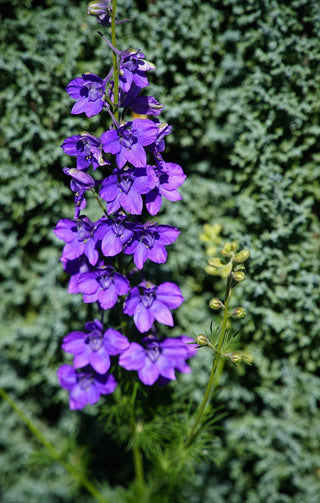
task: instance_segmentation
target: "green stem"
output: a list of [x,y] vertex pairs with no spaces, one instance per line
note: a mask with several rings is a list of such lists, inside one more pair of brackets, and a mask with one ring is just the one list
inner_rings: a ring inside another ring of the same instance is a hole
[[108,214],[105,208],[96,192],[92,187],[91,190],[91,191],[98,203],[105,215],[108,217]]
[[8,403],[28,428],[34,435],[38,440],[49,452],[51,457],[56,461],[75,479],[90,493],[101,503],[109,503],[95,487],[91,483],[86,477],[73,466],[69,463],[63,459],[62,454],[59,453],[55,448],[45,437],[42,433],[35,425],[14,402],[4,390],[0,387],[0,394],[4,400]]
[[142,492],[144,485],[144,475],[143,464],[142,455],[138,444],[136,443],[133,448],[133,458],[135,471],[137,486],[140,492]]
[[190,445],[194,439],[197,435],[198,431],[198,427],[201,421],[204,411],[206,407],[211,394],[212,389],[215,382],[215,375],[217,370],[219,359],[219,355],[221,351],[225,336],[227,324],[228,316],[228,305],[231,293],[231,276],[229,276],[227,280],[225,301],[224,306],[225,304],[224,314],[219,337],[217,347],[215,353],[213,364],[207,385],[205,393],[197,411],[195,417],[193,424],[189,432],[185,441],[186,445]]
[[[119,74],[117,64],[117,57],[115,53],[113,53],[113,63],[114,85],[114,103],[115,107],[114,114],[117,121],[119,121],[119,116],[118,109],[116,105],[118,104],[118,96],[119,78]],[[111,30],[111,38],[113,47],[116,47],[116,23],[115,25],[116,17],[116,0],[113,0],[112,7]]]

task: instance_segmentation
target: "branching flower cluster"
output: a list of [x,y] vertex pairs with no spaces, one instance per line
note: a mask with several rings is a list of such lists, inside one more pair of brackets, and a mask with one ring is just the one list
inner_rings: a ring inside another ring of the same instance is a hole
[[[164,160],[165,138],[171,131],[171,127],[157,118],[164,108],[154,97],[139,94],[148,86],[148,72],[155,68],[139,50],[131,49],[120,51],[104,36],[100,34],[113,52],[114,64],[104,79],[90,72],[74,79],[66,86],[66,91],[75,101],[71,114],[85,114],[88,118],[104,112],[110,117],[111,125],[99,138],[86,131],[66,138],[61,146],[67,155],[75,157],[76,168],[64,168],[63,172],[70,177],[70,187],[75,195],[74,219],[61,219],[54,230],[55,235],[65,242],[61,259],[64,269],[70,275],[69,294],[83,294],[83,303],[96,303],[102,318],[87,322],[83,331],[73,331],[64,338],[62,346],[63,350],[74,355],[73,365],[63,364],[57,372],[61,386],[70,392],[70,409],[80,409],[99,400],[100,395],[113,393],[117,385],[115,378],[110,372],[111,360],[118,356],[118,365],[128,371],[137,371],[140,380],[146,385],[175,379],[175,371],[191,372],[186,360],[193,356],[196,350],[188,337],[164,338],[157,335],[156,322],[170,327],[174,325],[172,311],[180,306],[184,299],[178,286],[171,282],[155,284],[145,277],[143,269],[146,261],[162,264],[168,259],[166,247],[177,239],[180,230],[170,225],[158,225],[155,221],[142,218],[147,213],[153,217],[160,211],[163,197],[173,202],[182,199],[178,189],[185,180],[185,174],[179,165]],[[108,28],[122,22],[114,20],[110,0],[89,3],[88,12],[95,15],[101,25]],[[87,204],[86,195],[93,194],[103,211],[102,216],[95,222],[83,213]],[[118,311],[118,323],[115,328],[103,326],[103,313],[111,308]]]

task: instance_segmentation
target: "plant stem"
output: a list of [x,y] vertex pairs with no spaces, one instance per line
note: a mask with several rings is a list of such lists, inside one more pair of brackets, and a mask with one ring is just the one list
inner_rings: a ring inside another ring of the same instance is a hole
[[99,503],[109,503],[88,479],[84,475],[68,462],[63,459],[63,457],[45,437],[42,433],[28,417],[24,413],[9,396],[1,387],[0,390],[0,394],[4,400],[8,403],[28,428],[38,440],[48,451],[53,459],[57,462],[79,482],[90,493],[94,496]]
[[201,421],[203,414],[208,402],[215,380],[215,376],[217,369],[219,360],[219,356],[223,344],[226,331],[228,316],[228,305],[231,294],[231,275],[227,279],[224,314],[217,346],[215,353],[213,364],[207,385],[205,393],[197,411],[195,415],[195,418],[192,426],[188,433],[185,441],[186,445],[190,445],[196,436],[198,432],[198,427]]
[[143,490],[144,484],[144,474],[142,458],[142,454],[140,450],[139,445],[136,443],[133,448],[133,458],[135,471],[137,486],[140,492]]
[[[115,107],[114,114],[117,121],[119,121],[119,116],[118,109],[116,105],[118,104],[118,94],[119,78],[119,74],[117,66],[117,56],[113,51],[113,64],[114,86],[114,103]],[[116,23],[115,25],[116,17],[116,0],[113,0],[112,7],[111,30],[111,38],[113,47],[116,47]]]

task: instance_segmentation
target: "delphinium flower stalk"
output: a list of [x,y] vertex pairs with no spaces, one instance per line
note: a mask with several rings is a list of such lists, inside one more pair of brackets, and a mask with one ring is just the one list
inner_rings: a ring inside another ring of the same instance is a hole
[[[157,330],[158,323],[171,328],[174,324],[173,312],[184,300],[179,286],[172,282],[156,284],[154,278],[146,277],[144,270],[147,262],[163,264],[167,261],[167,247],[178,238],[180,231],[171,225],[158,225],[152,218],[160,211],[163,197],[175,202],[181,199],[178,189],[185,180],[185,174],[179,165],[164,160],[165,138],[171,131],[171,127],[157,118],[164,107],[153,96],[141,95],[141,90],[149,86],[148,73],[156,68],[140,50],[128,48],[122,51],[116,47],[116,26],[127,20],[116,20],[116,0],[90,2],[87,13],[94,16],[106,33],[98,32],[106,44],[106,49],[112,52],[112,67],[106,69],[104,78],[88,71],[72,80],[65,89],[75,101],[71,114],[84,114],[89,119],[98,114],[105,114],[108,127],[99,137],[87,131],[69,136],[61,145],[66,154],[75,158],[75,167],[62,169],[70,178],[70,187],[75,196],[75,209],[73,218],[60,220],[54,230],[55,235],[65,242],[61,259],[64,269],[70,276],[68,291],[72,294],[82,294],[84,303],[96,305],[96,318],[64,337],[62,349],[73,356],[73,364],[64,364],[57,370],[61,386],[69,391],[70,409],[81,409],[88,404],[95,404],[102,395],[112,394],[119,383],[109,369],[117,369],[117,364],[128,372],[135,371],[138,379],[147,386],[176,379],[175,371],[190,372],[190,367],[185,362],[197,352],[188,345],[193,339],[183,336],[173,338],[160,336]],[[85,213],[88,195],[93,195],[101,210],[100,219],[93,221]],[[112,309],[114,325],[105,324],[104,312]],[[126,373],[121,371],[121,379],[125,381]],[[147,220],[144,216],[147,212],[151,216]]]
[[[201,430],[202,424],[206,418],[206,408],[208,404],[214,388],[218,381],[219,373],[219,365],[222,366],[227,360],[234,364],[241,362],[246,363],[251,363],[251,357],[244,352],[240,351],[236,348],[235,335],[230,328],[230,319],[235,318],[242,319],[245,315],[245,310],[241,307],[237,307],[230,311],[230,300],[235,286],[245,280],[245,268],[244,263],[249,257],[249,251],[245,249],[238,251],[239,245],[235,242],[225,242],[221,252],[221,257],[213,257],[208,260],[207,272],[215,276],[220,276],[226,281],[225,291],[223,299],[215,297],[210,300],[209,306],[212,310],[222,313],[222,319],[219,327],[213,328],[212,322],[208,333],[197,334],[196,341],[199,347],[206,348],[212,352],[213,358],[213,363],[205,392],[203,397],[189,424],[185,441],[185,445],[191,445]],[[214,238],[214,246],[215,252],[217,239],[216,232],[217,228],[212,228]],[[207,231],[210,231],[210,226],[207,226]],[[220,242],[221,238],[217,240]]]

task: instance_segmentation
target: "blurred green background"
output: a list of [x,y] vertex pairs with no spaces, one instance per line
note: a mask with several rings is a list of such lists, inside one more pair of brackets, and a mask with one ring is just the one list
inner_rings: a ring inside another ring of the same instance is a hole
[[[238,324],[244,349],[253,355],[254,365],[244,368],[226,367],[218,400],[227,413],[218,436],[217,464],[204,460],[177,501],[192,503],[287,503],[319,503],[320,485],[319,261],[320,131],[320,3],[316,0],[149,0],[118,0],[119,17],[133,20],[118,29],[119,46],[139,48],[158,68],[150,77],[150,93],[166,106],[161,117],[173,126],[173,134],[168,138],[165,160],[181,164],[189,177],[181,189],[184,201],[165,204],[157,222],[175,225],[182,230],[178,241],[170,249],[166,269],[181,287],[186,301],[176,313],[175,334],[203,331],[212,319],[207,300],[220,294],[220,282],[205,274],[206,254],[199,237],[203,224],[222,224],[222,236],[251,250],[247,279],[239,288],[236,302],[247,310],[246,318]],[[68,358],[60,351],[61,338],[72,329],[80,329],[89,316],[79,297],[67,294],[67,280],[59,261],[62,247],[51,231],[60,218],[73,218],[73,197],[61,167],[73,164],[59,146],[65,138],[86,129],[93,133],[104,125],[101,117],[70,116],[72,101],[64,90],[69,81],[87,70],[105,77],[111,64],[110,54],[97,32],[96,21],[86,15],[86,2],[65,0],[23,1],[1,1],[0,58],[0,176],[1,236],[0,289],[0,384],[57,447],[66,449],[98,479],[107,492],[108,484],[126,484],[132,473],[125,467],[124,455],[95,423],[96,406],[77,412],[68,411],[67,393],[58,386],[55,369]],[[52,462],[9,406],[0,399],[0,501],[4,503],[47,503],[94,502],[58,465]],[[204,387],[208,373],[208,360],[200,354],[193,361],[194,374],[181,379],[197,393]]]

